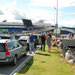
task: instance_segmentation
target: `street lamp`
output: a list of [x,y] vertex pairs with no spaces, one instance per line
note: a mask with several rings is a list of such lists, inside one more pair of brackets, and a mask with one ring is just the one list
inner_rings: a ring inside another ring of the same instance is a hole
[[58,33],[59,35],[58,23],[58,0],[57,1],[57,7],[55,8],[55,7],[53,8],[57,10],[56,11],[56,24],[55,21],[55,10],[54,11],[54,21],[55,25],[54,34],[56,34],[56,38]]
[[54,6],[54,26],[55,24],[55,10],[56,8]]

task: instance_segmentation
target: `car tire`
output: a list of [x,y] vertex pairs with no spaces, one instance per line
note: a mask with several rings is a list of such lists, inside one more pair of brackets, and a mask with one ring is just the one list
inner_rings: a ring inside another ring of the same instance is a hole
[[16,55],[13,59],[12,65],[15,66],[17,63],[17,59]]

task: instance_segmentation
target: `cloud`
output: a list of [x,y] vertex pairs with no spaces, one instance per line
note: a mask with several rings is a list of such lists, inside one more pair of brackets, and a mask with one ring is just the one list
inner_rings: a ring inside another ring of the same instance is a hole
[[0,15],[4,15],[4,14],[2,10],[0,10]]
[[[39,6],[48,7],[46,6],[51,7],[56,7],[57,5],[57,0],[31,0],[31,3],[29,5],[35,6]],[[71,6],[75,6],[75,0],[58,0],[58,7],[61,8]]]
[[69,21],[63,20],[62,21],[60,20],[58,24],[60,28],[61,27],[63,26],[68,27],[66,26],[71,27],[75,27],[75,19]]
[[15,1],[11,3],[7,3],[5,6],[1,6],[0,9],[1,13],[0,11],[0,18],[2,15],[2,18],[0,20],[1,21],[5,19],[6,19],[10,22],[14,22],[19,21],[21,22],[22,21],[21,18],[26,18],[25,13],[22,11],[18,9],[16,9],[16,1]]
[[31,9],[30,11],[33,13],[29,13],[25,15],[30,19],[34,19],[34,21],[37,21],[41,19],[46,20],[48,20],[49,24],[51,21],[52,20],[54,19],[54,11],[50,11],[46,10],[48,11],[37,9]]
[[[54,19],[54,11],[47,10],[45,11],[46,10],[34,9],[29,10],[33,13],[27,13],[26,16],[33,21],[33,23],[37,21],[43,19],[41,20],[45,20],[45,23],[51,23],[53,26],[56,22],[56,14],[55,17],[55,22]],[[60,27],[64,26],[73,27],[74,26],[75,28],[75,21],[74,23],[75,20],[74,19],[69,21],[67,20],[61,20],[60,17],[63,16],[61,17],[65,16],[61,13],[63,12],[57,11],[59,12],[58,16],[59,14],[58,19],[58,26]],[[69,12],[68,14],[70,14]],[[66,12],[66,14],[67,14],[67,13]]]
[[71,15],[75,15],[75,13],[70,13]]
[[[54,15],[54,11],[50,11],[50,10],[32,9],[30,10],[31,11],[31,13],[27,13],[26,16],[34,22],[38,21],[38,20],[44,20],[45,21],[45,23],[51,23],[52,25],[54,25],[56,21],[56,14]],[[59,12],[59,17],[62,16],[61,13],[58,11]],[[54,16],[55,16],[55,17]],[[55,21],[54,20],[55,20]]]
[[25,15],[25,13],[19,10],[13,10],[15,11],[10,11],[15,15],[14,18],[16,20],[21,20],[22,18],[26,18]]
[[[54,9],[53,11],[47,10],[35,9],[29,8],[31,9],[27,10],[31,12],[27,12],[27,13],[20,10],[21,9],[16,9],[16,1],[11,2],[13,3],[8,3],[4,6],[0,6],[0,18],[1,16],[0,20],[1,22],[6,19],[10,22],[22,22],[21,18],[27,18],[32,20],[32,22],[35,22],[42,19],[45,20],[46,23],[51,23],[53,26],[54,22]],[[31,0],[31,3],[28,5],[39,6],[43,6],[43,7],[47,6],[52,7],[52,8],[56,6],[56,2],[57,0],[56,1],[54,0]],[[59,15],[58,13],[59,17],[58,24],[61,28],[61,26],[66,26],[70,27],[74,26],[75,28],[75,21],[74,23],[75,19],[69,21],[67,20],[63,20],[59,19],[61,15],[62,17],[63,15],[63,11],[62,13],[59,11],[58,10]],[[75,4],[74,2],[75,0],[61,0],[63,1],[59,0],[57,1],[59,1],[58,4],[59,2],[59,6],[60,8],[70,6],[74,6]],[[75,13],[70,13],[73,14]],[[56,23],[56,20],[55,21]]]

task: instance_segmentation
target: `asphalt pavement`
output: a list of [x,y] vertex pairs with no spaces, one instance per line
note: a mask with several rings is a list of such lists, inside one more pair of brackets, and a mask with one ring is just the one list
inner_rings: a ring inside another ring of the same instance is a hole
[[7,64],[3,64],[1,65],[0,63],[0,75],[14,75],[27,63],[37,52],[40,48],[40,44],[39,46],[38,44],[35,50],[35,54],[33,51],[32,54],[28,53],[26,57],[20,57],[18,60],[17,64],[14,66]]

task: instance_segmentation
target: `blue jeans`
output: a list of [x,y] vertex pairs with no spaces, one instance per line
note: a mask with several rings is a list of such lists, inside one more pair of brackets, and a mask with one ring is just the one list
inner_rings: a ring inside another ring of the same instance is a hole
[[33,49],[34,53],[35,53],[34,44],[34,41],[33,43],[29,43],[30,50],[30,54],[31,54]]
[[41,51],[42,49],[42,45],[44,45],[43,51],[44,49],[45,51],[45,42],[41,42]]
[[69,60],[74,58],[71,56],[70,55]]

